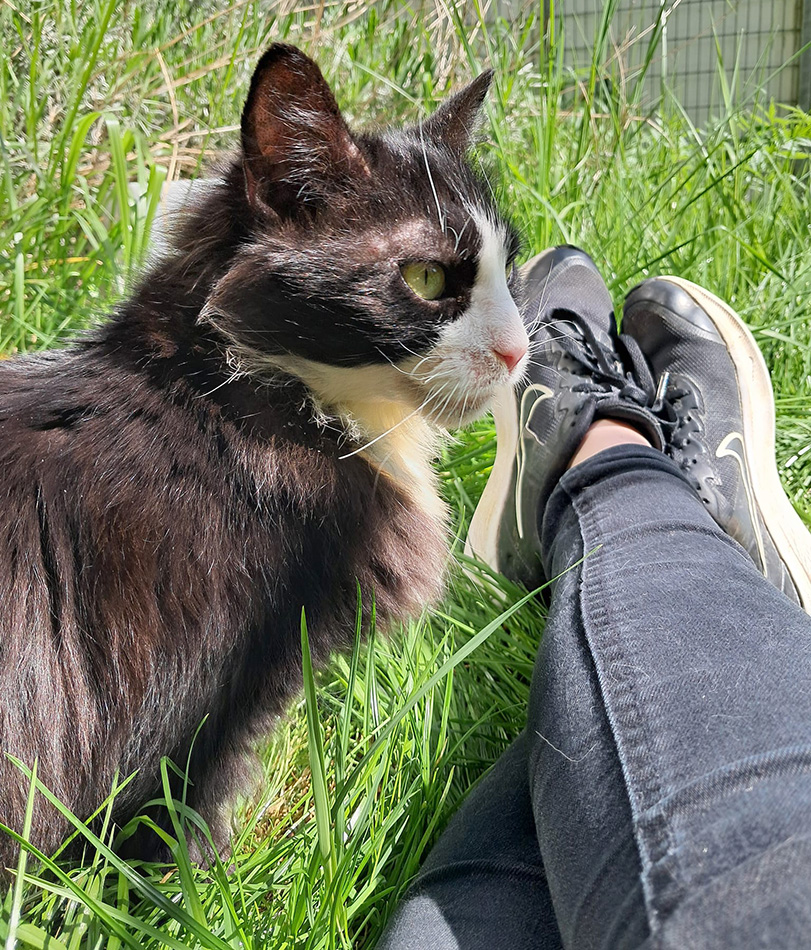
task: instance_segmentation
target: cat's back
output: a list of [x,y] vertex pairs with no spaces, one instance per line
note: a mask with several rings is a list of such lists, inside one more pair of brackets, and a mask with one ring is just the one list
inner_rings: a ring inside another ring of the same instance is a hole
[[6,440],[13,432],[30,429],[36,431],[42,429],[49,414],[58,405],[65,406],[70,397],[64,390],[65,381],[72,378],[74,391],[80,378],[75,366],[75,356],[70,351],[58,350],[0,360],[0,425],[5,438],[0,443],[0,451],[8,447]]
[[119,352],[118,345],[105,340],[79,344],[64,349],[0,361],[0,453],[2,486],[7,490],[18,481],[44,490],[54,480],[63,484],[65,499],[103,498],[110,485],[120,502],[132,494],[140,494],[142,507],[148,510],[148,482],[166,481],[165,465],[175,462],[174,475],[201,473],[211,457],[218,424],[217,414],[203,396],[184,385],[183,373],[166,374],[144,351],[139,339],[133,338],[134,352]]
[[[94,431],[102,431],[117,406],[122,407],[135,396],[133,376],[115,368],[81,346],[37,354],[31,354],[0,361],[0,457],[21,459],[38,456],[45,463],[54,451],[63,455]],[[6,468],[3,473],[5,483],[14,473]]]

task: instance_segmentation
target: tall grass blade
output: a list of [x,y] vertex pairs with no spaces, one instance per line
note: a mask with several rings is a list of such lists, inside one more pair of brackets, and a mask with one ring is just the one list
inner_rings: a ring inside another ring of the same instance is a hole
[[438,682],[482,644],[486,641],[488,637],[525,604],[537,596],[540,590],[548,585],[543,586],[527,594],[504,611],[455,652],[450,658],[413,693],[397,713],[380,729],[375,738],[375,744],[364,756],[348,779],[336,794],[336,800],[342,801],[346,788],[352,786],[358,774],[362,772],[372,757],[378,755],[378,749],[397,728],[406,716]]
[[327,772],[314,677],[305,613],[302,608],[301,624],[302,668],[307,722],[308,752],[312,783],[318,844],[328,885],[334,875],[335,867],[335,856],[333,852],[331,828],[331,810],[326,776]]
[[109,117],[105,121],[110,148],[113,176],[119,214],[120,234],[125,268],[128,270],[135,260],[132,251],[133,239],[133,227],[126,157],[127,148],[131,143],[131,134],[122,132],[119,120]]
[[[9,916],[8,929],[4,944],[5,950],[15,950],[17,943],[17,934],[24,891],[25,874],[27,862],[27,853],[25,849],[21,848],[16,871],[11,908]],[[23,837],[27,839],[30,837],[36,793],[36,777],[38,764],[36,760],[32,768],[23,826]]]
[[184,902],[192,916],[204,927],[208,929],[209,925],[198,893],[193,870],[191,864],[185,831],[178,814],[178,810],[174,800],[166,757],[161,762],[161,777],[166,806],[175,835],[175,844],[172,849],[172,853],[178,868]]

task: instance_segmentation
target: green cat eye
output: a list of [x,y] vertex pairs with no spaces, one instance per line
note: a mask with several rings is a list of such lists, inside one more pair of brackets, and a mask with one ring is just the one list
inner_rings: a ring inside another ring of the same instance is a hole
[[402,277],[406,284],[420,297],[427,300],[434,300],[440,297],[445,288],[445,272],[441,265],[428,261],[420,261],[403,264],[400,268]]

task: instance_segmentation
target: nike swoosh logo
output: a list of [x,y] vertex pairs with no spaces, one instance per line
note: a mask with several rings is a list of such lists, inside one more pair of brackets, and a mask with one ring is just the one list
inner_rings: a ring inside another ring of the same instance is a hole
[[761,564],[761,572],[765,574],[767,564],[763,539],[760,529],[760,521],[754,491],[744,459],[744,442],[742,434],[732,431],[720,443],[715,453],[717,458],[732,457],[738,464],[740,469],[756,543],[757,549]]
[[517,529],[519,538],[524,539],[524,529],[521,502],[526,453],[524,441],[525,433],[529,433],[536,442],[540,442],[529,428],[533,413],[539,404],[553,396],[553,391],[544,385],[536,383],[528,386],[522,394],[519,410],[519,432],[517,456],[517,468],[514,501]]

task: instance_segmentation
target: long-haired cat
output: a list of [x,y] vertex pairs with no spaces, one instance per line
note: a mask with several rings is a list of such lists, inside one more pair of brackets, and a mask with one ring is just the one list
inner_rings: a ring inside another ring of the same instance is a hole
[[[115,820],[125,822],[160,789],[160,757],[190,765],[189,803],[209,821],[218,848],[228,846],[228,805],[243,783],[245,753],[282,710],[300,684],[300,616],[304,607],[315,660],[351,643],[358,588],[384,621],[409,616],[439,596],[446,555],[445,514],[430,466],[439,434],[482,413],[496,388],[516,382],[526,361],[527,336],[513,298],[515,235],[495,209],[488,188],[464,159],[490,77],[485,73],[414,128],[368,135],[350,132],[318,67],[295,47],[274,44],[258,62],[242,117],[240,155],[200,205],[187,214],[174,246],[100,329],[65,350],[0,362],[0,750],[38,767],[39,778],[82,819],[93,813],[119,776],[137,775],[115,801]],[[0,822],[21,830],[29,782],[4,754],[0,758]],[[31,839],[46,852],[57,847],[67,829],[54,809],[38,800]],[[0,866],[13,861],[17,846],[0,836]]]

